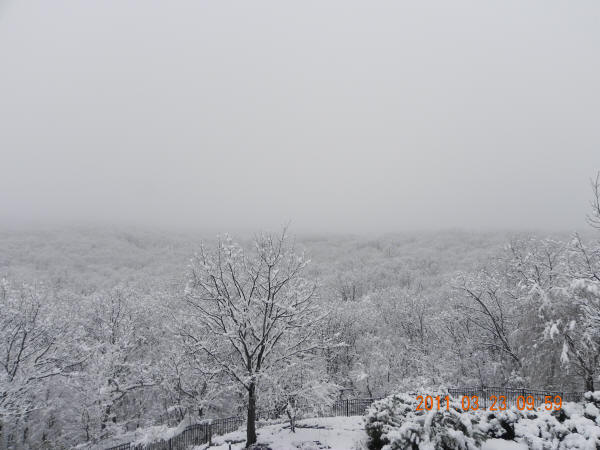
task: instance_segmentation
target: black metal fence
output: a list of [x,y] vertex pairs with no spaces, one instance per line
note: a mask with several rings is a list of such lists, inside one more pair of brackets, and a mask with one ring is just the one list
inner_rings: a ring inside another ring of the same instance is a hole
[[[228,417],[230,418],[215,419],[202,424],[192,425],[185,428],[183,432],[167,440],[162,440],[147,444],[140,444],[126,443],[105,450],[187,450],[190,446],[203,444],[211,442],[211,437],[226,434],[237,430],[243,426],[246,422],[245,418],[239,417]],[[365,398],[361,399],[354,399],[340,400],[315,412],[316,416],[323,417],[350,416],[363,415],[368,407],[379,398]],[[269,419],[277,419],[280,415],[273,411],[267,411],[256,415],[260,418]]]
[[195,445],[199,445],[210,441],[211,433],[211,426],[207,423],[197,424],[186,427],[183,432],[167,440],[162,440],[146,444],[138,444],[126,443],[112,448],[109,450],[186,450]]
[[327,416],[333,417],[340,416],[352,416],[363,415],[368,407],[375,401],[379,400],[381,398],[358,398],[354,399],[341,400],[336,402],[330,407],[330,414],[325,415]]
[[[245,424],[245,418],[239,417],[231,417],[227,418],[217,419],[205,423],[187,426],[183,432],[167,440],[163,440],[148,444],[140,444],[136,445],[129,443],[119,445],[105,450],[187,450],[190,446],[210,443],[212,436],[223,435],[237,430]],[[582,400],[583,392],[566,392],[481,386],[479,387],[453,388],[447,390],[450,396],[458,398],[465,396],[471,397],[477,395],[480,400],[480,406],[486,408],[490,405],[492,396],[504,396],[507,406],[517,405],[519,397],[523,397],[523,401],[529,397],[533,397],[536,405],[544,404],[546,396],[556,397],[560,396],[563,402],[577,402]],[[356,398],[352,399],[340,400],[315,412],[314,415],[321,417],[352,416],[363,415],[369,406],[381,398]],[[267,419],[276,419],[281,415],[273,411],[268,411],[263,414],[258,414],[259,417]]]

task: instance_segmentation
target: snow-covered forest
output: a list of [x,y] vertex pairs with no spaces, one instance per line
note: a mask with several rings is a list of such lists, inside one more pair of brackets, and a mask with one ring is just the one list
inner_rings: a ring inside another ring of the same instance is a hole
[[86,228],[4,231],[0,234],[0,414],[3,434],[15,434],[29,448],[59,448],[85,443],[96,443],[138,428],[209,418],[248,414],[248,423],[253,423],[257,410],[287,411],[315,406],[343,397],[378,397],[428,386],[489,385],[583,391],[598,390],[600,346],[600,264],[598,187],[595,183],[589,235],[446,231],[396,234],[374,237],[323,235],[293,236],[291,229],[234,237],[111,228]]
[[360,0],[294,1],[0,0],[0,450],[499,450],[600,450],[600,10],[600,1]]

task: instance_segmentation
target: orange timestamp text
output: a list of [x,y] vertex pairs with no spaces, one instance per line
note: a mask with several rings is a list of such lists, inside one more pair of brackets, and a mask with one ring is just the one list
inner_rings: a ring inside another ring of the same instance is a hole
[[[503,411],[508,409],[507,397],[503,395],[492,395],[488,398],[484,399],[476,395],[470,396],[461,396],[461,406],[464,411],[475,411],[479,410],[496,411]],[[516,397],[515,405],[520,411],[527,410],[531,411],[543,405],[545,410],[558,410],[562,408],[562,398],[560,395],[552,396],[548,395],[544,397],[544,401],[536,403],[536,398],[530,395],[526,396],[520,396]],[[450,410],[450,396],[442,396],[418,395],[416,399],[418,403],[415,411],[425,411],[446,409]]]

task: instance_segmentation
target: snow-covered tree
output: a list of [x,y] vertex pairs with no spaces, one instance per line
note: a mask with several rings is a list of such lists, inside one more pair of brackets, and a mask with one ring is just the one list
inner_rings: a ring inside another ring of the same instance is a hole
[[43,390],[51,379],[62,375],[67,376],[78,368],[83,359],[76,346],[72,345],[75,338],[69,325],[69,318],[63,305],[41,286],[14,285],[5,280],[0,280],[0,434],[5,438],[7,428],[28,422],[32,413],[45,407],[48,397]]
[[495,270],[483,270],[475,274],[462,277],[457,283],[457,290],[464,299],[458,306],[459,310],[464,314],[465,320],[469,325],[476,342],[475,348],[486,352],[488,356],[500,362],[500,367],[506,370],[505,380],[513,369],[519,370],[522,365],[521,358],[517,351],[517,343],[514,332],[517,324],[515,316],[511,313],[515,310],[515,300],[506,288],[505,278]]
[[256,442],[256,416],[258,392],[261,382],[303,356],[319,350],[324,344],[319,338],[318,326],[323,314],[316,293],[316,285],[302,276],[308,261],[303,254],[298,253],[288,239],[285,230],[280,235],[260,234],[254,239],[252,250],[246,250],[228,237],[220,239],[212,251],[203,247],[192,260],[190,276],[184,299],[186,307],[181,318],[180,333],[193,351],[205,355],[214,367],[242,387],[247,392],[247,446]]
[[85,311],[82,313],[85,332],[85,344],[90,355],[86,365],[85,375],[80,384],[81,388],[82,426],[86,431],[86,438],[104,438],[120,430],[121,422],[133,419],[130,415],[143,412],[144,407],[151,402],[156,403],[156,398],[148,399],[140,404],[144,397],[144,392],[157,387],[162,378],[159,369],[159,352],[160,324],[150,320],[151,314],[159,316],[158,311],[152,313],[148,310],[152,305],[142,303],[141,295],[134,290],[120,286],[105,292],[98,292],[87,299]]
[[[563,284],[545,297],[544,311],[550,316],[546,321],[545,334],[551,339],[562,343],[561,362],[564,367],[574,370],[583,380],[585,390],[594,391],[594,383],[600,372],[600,245],[588,245],[576,234],[568,246],[563,257],[565,268],[562,275]],[[600,172],[592,182],[592,211],[588,217],[588,221],[592,227],[600,230]]]
[[577,374],[583,378],[585,390],[594,391],[594,382],[600,371],[600,248],[588,248],[579,237],[575,236],[569,250],[569,282],[560,293],[559,302],[555,302],[552,306],[554,310],[554,317],[547,322],[547,334],[553,339],[559,338],[563,345],[561,360],[563,366],[574,369]]

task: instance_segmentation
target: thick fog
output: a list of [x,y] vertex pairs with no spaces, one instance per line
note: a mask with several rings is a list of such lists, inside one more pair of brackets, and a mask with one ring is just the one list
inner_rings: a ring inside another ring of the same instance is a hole
[[96,222],[224,229],[275,227],[290,221],[296,230],[382,232],[424,227],[583,229],[590,196],[589,180],[600,167],[600,2],[510,1],[361,2],[343,1],[266,2],[109,0],[95,1],[0,1],[0,224]]

